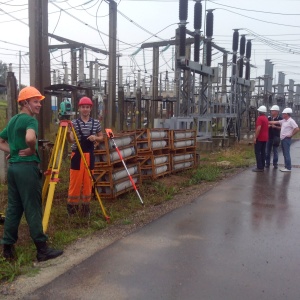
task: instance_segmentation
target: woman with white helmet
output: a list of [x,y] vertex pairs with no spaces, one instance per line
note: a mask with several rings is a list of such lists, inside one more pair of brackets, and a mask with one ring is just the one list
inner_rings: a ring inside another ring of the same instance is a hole
[[268,140],[268,120],[266,116],[267,110],[265,106],[260,106],[257,110],[259,115],[256,121],[256,127],[254,137],[254,147],[256,159],[257,167],[252,170],[254,172],[263,172],[264,170],[265,164],[266,144]]
[[284,164],[285,164],[284,168],[280,169],[280,171],[285,172],[291,172],[291,163],[290,150],[291,140],[294,135],[299,131],[299,128],[296,122],[291,118],[292,110],[291,108],[285,108],[282,112],[282,114],[283,120],[277,121],[270,121],[269,124],[280,124],[281,126],[280,136],[282,149],[284,157]]

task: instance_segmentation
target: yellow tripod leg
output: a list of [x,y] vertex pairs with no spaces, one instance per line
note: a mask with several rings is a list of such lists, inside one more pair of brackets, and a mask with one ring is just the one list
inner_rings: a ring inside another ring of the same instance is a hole
[[95,187],[95,182],[93,182],[95,194],[97,198],[100,205],[100,207],[104,216],[107,222],[108,221],[110,220],[110,217],[107,215],[104,207],[99,194],[96,185]]
[[75,130],[71,122],[71,127],[76,144],[79,151],[82,159],[84,163],[86,170],[87,170],[91,180],[92,181],[95,192],[95,196],[96,195],[100,205],[100,207],[105,218],[108,222],[110,219],[110,218],[107,214],[104,207],[97,189],[95,186],[95,181],[92,173],[88,165],[84,155],[81,147]]
[[[61,165],[66,138],[68,127],[68,122],[61,121],[57,136],[51,157],[49,166],[48,170],[47,170],[49,174],[47,174],[48,178],[46,179],[48,183],[48,194],[45,208],[42,223],[44,232],[48,231],[47,230],[50,216],[53,200],[56,185],[59,181],[59,173]],[[44,187],[47,191],[47,186],[44,185],[43,191],[44,193]]]
[[52,149],[51,154],[48,165],[47,169],[44,173],[45,177],[45,180],[43,185],[42,194],[42,203],[44,204],[46,199],[46,195],[49,187],[50,179],[51,174],[54,163],[54,157],[56,152],[57,154],[57,146],[58,148],[60,144],[60,140],[59,142],[61,135],[62,127],[59,127],[56,137],[54,145]]

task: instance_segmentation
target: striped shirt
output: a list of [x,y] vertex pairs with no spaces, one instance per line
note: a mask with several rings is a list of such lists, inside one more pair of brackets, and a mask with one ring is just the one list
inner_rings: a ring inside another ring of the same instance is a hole
[[[97,133],[101,132],[101,125],[99,121],[95,119],[94,120],[94,125],[92,121],[94,119],[90,118],[88,122],[83,122],[80,117],[79,119],[71,120],[74,127],[77,137],[80,143],[81,137],[81,136],[78,124],[77,125],[77,120],[79,121],[81,131],[83,135],[83,136],[87,137],[91,135],[97,135]],[[75,151],[77,148],[76,141],[71,147],[72,151]]]

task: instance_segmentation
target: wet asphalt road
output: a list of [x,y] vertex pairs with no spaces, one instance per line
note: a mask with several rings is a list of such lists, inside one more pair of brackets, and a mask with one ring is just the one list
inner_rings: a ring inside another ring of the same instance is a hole
[[[241,300],[266,299],[300,299],[300,168],[294,167],[291,173],[283,173],[272,168],[264,173],[254,173],[249,169],[230,179],[225,181],[193,202],[164,216],[125,238],[100,251],[47,285],[37,290],[25,299],[77,299],[150,300],[163,299],[167,300],[182,299]],[[292,165],[300,165],[300,140],[292,144]],[[283,162],[281,153],[279,162]]]

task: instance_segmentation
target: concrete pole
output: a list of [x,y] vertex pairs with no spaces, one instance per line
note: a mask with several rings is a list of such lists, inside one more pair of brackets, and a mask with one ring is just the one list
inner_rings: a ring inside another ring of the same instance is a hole
[[[44,88],[49,86],[51,82],[50,77],[50,59],[48,47],[48,0],[28,0],[29,24],[29,29],[30,33],[29,38],[29,48],[30,70],[30,85],[36,87],[44,95]],[[50,131],[51,115],[51,103],[50,96],[47,96],[43,103],[40,113],[37,117],[39,121],[39,139],[45,139],[45,133]]]
[[158,85],[159,65],[159,47],[155,46],[157,47],[153,47],[153,68],[152,87],[152,95],[151,112],[151,116],[150,125],[153,129],[154,123],[154,118],[156,118],[157,114],[158,104],[157,106],[158,92]]
[[66,62],[64,64],[64,83],[67,84],[68,84],[68,66]]
[[73,85],[77,85],[77,53],[75,49],[73,47],[71,50],[71,84]]
[[117,130],[120,131],[124,130],[124,121],[126,121],[124,117],[124,89],[123,85],[119,85],[118,90],[118,108],[119,116],[117,124],[118,125]]
[[[99,87],[99,66],[97,61],[95,61],[94,64],[94,74],[95,86],[98,87]],[[98,97],[98,90],[96,90],[96,93]]]
[[89,76],[90,86],[93,86],[94,81],[93,83],[94,77],[93,79],[94,68],[93,70],[94,65],[94,61],[90,61],[89,64]]
[[79,50],[79,81],[84,81],[84,49],[82,46]]
[[118,109],[117,126],[117,130],[120,131],[124,130],[124,98],[125,100],[123,81],[123,71],[122,66],[119,66],[118,69]]
[[222,97],[225,96],[226,98],[226,94],[227,90],[226,88],[227,76],[227,71],[228,55],[226,51],[224,54],[223,52],[223,59],[222,76]]
[[7,120],[10,120],[11,117],[18,113],[17,96],[18,98],[17,86],[17,82],[14,73],[10,71],[8,71],[7,74],[6,84],[7,88]]
[[117,30],[117,4],[114,0],[109,0],[109,75],[108,79],[109,83],[108,100],[108,122],[109,128],[115,127],[116,119],[116,107],[115,103],[116,93],[116,63],[117,65],[116,56],[116,52]]
[[141,128],[141,88],[139,87],[137,88],[136,97],[137,106],[136,111],[136,128],[139,129]]

